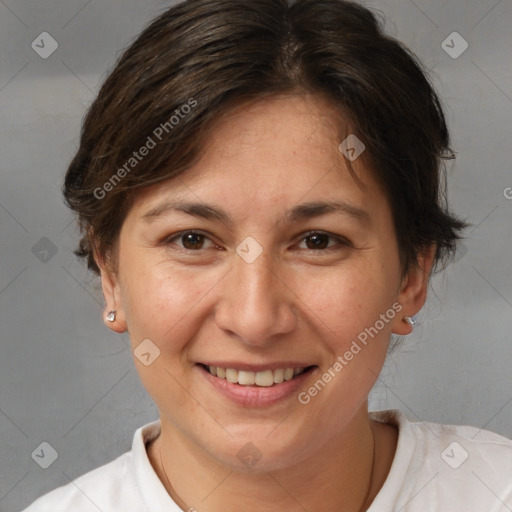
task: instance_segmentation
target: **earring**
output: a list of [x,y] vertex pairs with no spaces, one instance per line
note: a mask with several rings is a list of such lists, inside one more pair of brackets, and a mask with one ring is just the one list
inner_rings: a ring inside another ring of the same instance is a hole
[[114,322],[116,319],[116,312],[117,311],[113,310],[109,312],[106,317],[106,320],[110,322]]
[[416,316],[406,316],[403,318],[403,322],[404,321],[413,327],[414,327],[418,324]]

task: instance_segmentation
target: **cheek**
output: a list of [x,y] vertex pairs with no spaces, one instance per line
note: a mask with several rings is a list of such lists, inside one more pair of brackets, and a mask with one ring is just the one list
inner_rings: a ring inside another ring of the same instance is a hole
[[[306,306],[305,311],[310,310],[309,316],[315,324],[313,328],[319,338],[324,340],[330,358],[324,362],[328,367],[335,362],[338,356],[345,356],[343,374],[351,377],[351,382],[366,389],[366,384],[374,379],[374,375],[379,373],[386,356],[393,322],[396,312],[392,307],[396,297],[393,293],[394,271],[390,268],[384,268],[381,262],[369,259],[362,263],[333,272],[317,281],[314,288],[301,288]],[[349,382],[342,378],[337,380],[347,386]],[[370,371],[362,371],[363,368]]]
[[373,264],[369,260],[360,264],[327,271],[321,276],[317,275],[309,278],[301,277],[300,291],[298,295],[307,306],[321,319],[329,325],[347,324],[363,327],[370,321],[374,322],[376,318],[390,307],[393,300],[392,288],[388,277],[389,273],[378,264]]
[[175,331],[183,329],[186,317],[193,314],[194,309],[200,302],[203,296],[215,281],[205,273],[199,273],[183,272],[183,269],[173,268],[168,264],[156,262],[145,262],[140,258],[135,258],[124,266],[124,275],[122,295],[129,330],[134,343],[141,338],[149,338],[161,343],[171,338],[178,341]]

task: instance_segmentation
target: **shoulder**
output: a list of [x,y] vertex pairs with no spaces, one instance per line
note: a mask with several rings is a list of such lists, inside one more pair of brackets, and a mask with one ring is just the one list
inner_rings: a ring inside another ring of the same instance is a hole
[[120,505],[118,501],[120,496],[126,495],[118,492],[122,487],[129,491],[131,485],[126,485],[131,476],[131,453],[127,452],[111,462],[87,473],[79,477],[68,484],[58,488],[44,495],[31,504],[24,512],[67,512],[71,510],[75,512],[85,512],[103,510],[114,510],[112,499],[116,498],[116,507]]
[[145,512],[147,509],[141,487],[151,487],[150,495],[165,496],[163,488],[152,468],[146,453],[146,443],[158,436],[160,431],[160,423],[156,421],[140,427],[134,435],[131,451],[125,453],[114,460],[79,477],[69,483],[46,494],[34,501],[24,512],[77,512],[120,511],[127,512],[132,511]]
[[391,424],[397,427],[399,432],[399,441],[403,440],[402,444],[413,445],[416,453],[420,453],[428,459],[438,459],[453,469],[456,466],[460,467],[471,460],[480,463],[492,462],[494,467],[512,468],[512,440],[490,431],[473,426],[451,425],[408,419],[402,411],[396,410],[370,412],[370,417],[377,421]]
[[[430,503],[435,504],[440,511],[450,507],[454,510],[503,510],[512,509],[512,440],[495,433],[472,426],[446,425],[436,423],[410,420],[401,411],[395,410],[370,413],[372,419],[395,425],[399,430],[398,444],[393,463],[386,482],[383,487],[388,493],[394,493],[396,500],[402,504],[415,497],[403,511],[422,510],[422,504]],[[417,504],[417,508],[412,507],[413,502]]]
[[449,425],[427,422],[403,420],[406,426],[414,436],[417,442],[417,449],[437,463],[441,461],[445,464],[441,467],[447,466],[453,470],[460,468],[467,464],[468,469],[480,469],[493,467],[495,469],[509,470],[507,476],[512,480],[512,440],[490,431],[478,427],[461,425]]

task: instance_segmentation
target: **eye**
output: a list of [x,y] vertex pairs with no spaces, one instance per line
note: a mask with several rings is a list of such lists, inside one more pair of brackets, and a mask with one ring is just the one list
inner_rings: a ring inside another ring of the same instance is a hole
[[[195,231],[186,231],[171,236],[165,239],[163,243],[165,245],[178,245],[179,248],[184,249],[190,251],[198,251],[205,248],[205,242],[209,241],[214,248],[215,244],[211,241],[209,237],[203,233]],[[176,240],[179,243],[175,243]]]
[[[330,249],[338,245],[342,247],[352,246],[349,241],[343,238],[332,235],[328,233],[317,231],[313,231],[308,233],[301,238],[301,243],[305,241],[306,245],[306,249],[312,251],[321,251],[326,249]],[[329,245],[329,240],[334,241],[334,244]]]
[[[197,231],[190,230],[174,234],[163,240],[162,245],[167,246],[175,246],[186,251],[195,252],[210,248],[219,248],[205,233]],[[341,248],[353,245],[349,241],[341,237],[332,235],[328,233],[319,231],[311,231],[302,236],[300,240],[299,246],[305,243],[305,250],[313,252],[325,252],[338,246]],[[210,245],[208,248],[208,242]]]

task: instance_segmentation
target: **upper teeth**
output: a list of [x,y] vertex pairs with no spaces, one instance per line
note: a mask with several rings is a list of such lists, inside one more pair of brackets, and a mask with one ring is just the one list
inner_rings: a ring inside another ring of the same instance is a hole
[[254,385],[267,387],[287,381],[291,380],[295,376],[303,372],[305,368],[291,368],[271,370],[266,370],[257,372],[240,370],[229,368],[224,368],[213,366],[208,366],[210,373],[216,377],[225,379],[231,383],[237,383],[241,385]]

